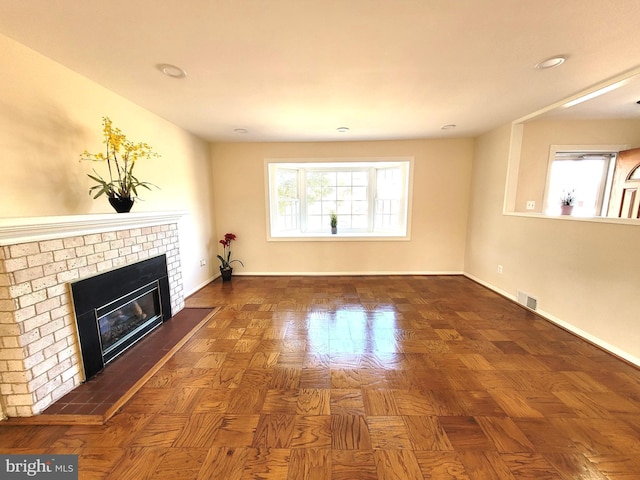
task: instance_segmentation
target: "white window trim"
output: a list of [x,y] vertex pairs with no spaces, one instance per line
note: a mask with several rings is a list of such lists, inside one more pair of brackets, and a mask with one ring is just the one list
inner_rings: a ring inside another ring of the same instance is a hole
[[[368,157],[346,158],[264,158],[264,179],[265,197],[266,235],[267,241],[285,242],[316,241],[409,241],[411,237],[411,229],[414,167],[414,157]],[[274,163],[281,164],[289,163],[293,166],[298,165],[325,163],[330,164],[343,163],[345,167],[357,166],[362,162],[370,163],[391,164],[397,162],[408,162],[408,175],[406,193],[406,231],[404,235],[399,235],[395,233],[386,234],[378,232],[364,232],[352,233],[340,232],[336,235],[329,233],[297,233],[291,236],[271,236],[271,228],[272,208],[270,186],[270,173],[269,165]]]
[[[569,152],[595,154],[608,154],[614,152],[619,152],[628,148],[628,146],[619,144],[609,145],[555,145],[551,144],[549,148],[549,153],[546,176],[545,187],[543,197],[543,204],[544,214],[548,216],[553,216],[546,213],[549,202],[549,198],[551,178],[551,169],[556,157],[559,152]],[[610,163],[608,172],[606,172],[606,176],[603,180],[605,183],[603,197],[600,202],[600,208],[605,208],[609,201],[611,183],[616,162],[615,160]],[[596,217],[585,217],[590,218],[607,217],[600,212]]]

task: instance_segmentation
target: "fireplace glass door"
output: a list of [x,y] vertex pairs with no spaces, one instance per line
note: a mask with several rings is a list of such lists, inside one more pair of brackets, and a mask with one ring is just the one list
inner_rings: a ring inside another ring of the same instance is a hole
[[117,357],[141,338],[162,323],[162,313],[157,282],[154,282],[96,309],[96,315],[103,358],[105,364]]

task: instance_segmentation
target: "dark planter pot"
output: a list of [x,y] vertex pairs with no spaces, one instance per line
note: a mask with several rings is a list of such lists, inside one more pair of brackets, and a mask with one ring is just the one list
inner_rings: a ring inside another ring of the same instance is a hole
[[223,282],[226,282],[231,281],[233,269],[231,267],[224,269],[220,266],[220,270],[222,277]]
[[119,213],[129,213],[134,203],[134,199],[130,198],[110,197],[108,199],[112,207]]

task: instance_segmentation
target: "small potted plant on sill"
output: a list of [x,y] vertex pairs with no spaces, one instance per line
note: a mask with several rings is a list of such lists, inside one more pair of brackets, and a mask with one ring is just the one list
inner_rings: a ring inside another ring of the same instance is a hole
[[217,258],[221,261],[220,270],[222,277],[224,283],[231,280],[233,270],[230,263],[236,262],[240,263],[244,267],[242,261],[236,259],[232,260],[230,259],[231,255],[230,245],[231,241],[236,240],[236,235],[232,233],[226,233],[223,239],[218,242],[223,245],[223,256],[217,254]]
[[560,200],[561,206],[561,215],[571,215],[573,208],[575,200],[574,190],[572,190],[567,192],[563,192]]
[[105,179],[93,168],[93,174],[87,174],[96,184],[89,189],[89,193],[94,199],[104,194],[113,208],[119,213],[125,213],[130,211],[138,194],[138,188],[150,189],[156,186],[148,182],[142,181],[132,174],[136,161],[145,158],[156,158],[160,155],[155,153],[149,145],[143,142],[135,143],[127,139],[120,129],[112,126],[112,121],[107,117],[103,117],[103,132],[106,148],[104,153],[92,154],[85,150],[81,155],[81,159],[97,162],[107,162],[109,178]]
[[337,214],[335,213],[331,213],[330,217],[331,233],[333,234],[337,234],[337,220],[338,222]]

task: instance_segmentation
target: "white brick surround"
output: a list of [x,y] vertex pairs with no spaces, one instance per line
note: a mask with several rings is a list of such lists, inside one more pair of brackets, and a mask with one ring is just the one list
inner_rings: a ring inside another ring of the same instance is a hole
[[32,416],[39,413],[84,380],[69,285],[70,282],[166,253],[173,315],[184,308],[184,298],[178,236],[178,220],[185,212],[164,212],[160,213],[114,214],[65,217],[49,217],[38,219],[0,219],[0,417]]

